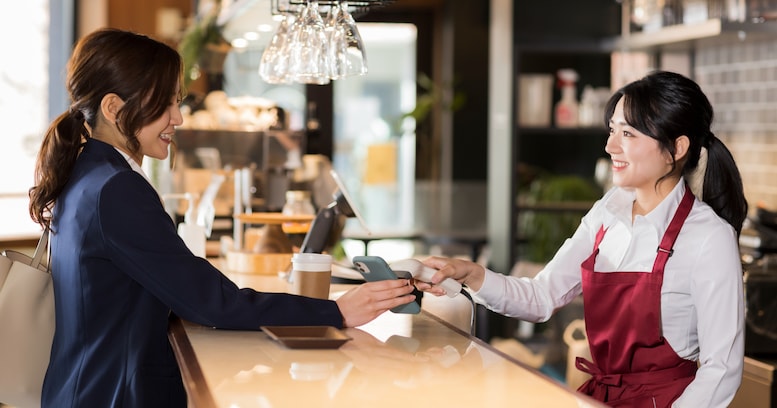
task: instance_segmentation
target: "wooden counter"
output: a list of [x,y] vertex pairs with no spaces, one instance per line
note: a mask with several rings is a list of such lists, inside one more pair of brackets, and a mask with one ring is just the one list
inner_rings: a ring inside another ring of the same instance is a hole
[[[275,407],[392,407],[426,406],[431,407],[489,407],[510,406],[533,407],[597,407],[601,405],[569,389],[423,310],[418,316],[386,313],[364,326],[343,330],[352,339],[336,350],[289,349],[272,340],[264,332],[218,330],[175,320],[171,324],[170,338],[180,364],[192,407]],[[287,288],[285,281],[273,276],[231,274],[239,286],[268,291],[281,291]],[[333,298],[346,289],[347,285],[333,285]]]

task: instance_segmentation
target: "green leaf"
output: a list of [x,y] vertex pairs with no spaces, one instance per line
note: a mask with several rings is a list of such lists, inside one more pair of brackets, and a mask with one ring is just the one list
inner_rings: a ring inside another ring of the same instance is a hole
[[183,65],[185,86],[188,88],[193,79],[192,74],[202,55],[207,44],[228,44],[222,34],[222,27],[217,24],[217,19],[220,7],[216,7],[212,12],[207,15],[197,19],[193,24],[186,29],[182,38],[179,43],[178,50],[183,60]]

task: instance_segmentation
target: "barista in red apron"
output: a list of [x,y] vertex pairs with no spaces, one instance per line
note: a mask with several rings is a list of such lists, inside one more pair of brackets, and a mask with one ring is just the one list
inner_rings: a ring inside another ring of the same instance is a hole
[[661,290],[665,265],[672,253],[674,243],[693,205],[694,197],[687,185],[685,194],[658,248],[652,272],[612,272],[602,273],[594,271],[595,259],[606,230],[602,228],[597,234],[593,254],[581,264],[584,307],[587,334],[593,362],[578,357],[576,361],[577,368],[593,376],[577,390],[614,407],[668,407],[679,397],[694,378],[697,368],[697,362],[680,358],[663,337],[661,327]]
[[[741,383],[744,359],[744,304],[737,239],[749,211],[742,180],[730,150],[710,130],[715,112],[700,86],[690,79],[673,72],[656,71],[617,90],[608,101],[604,116],[610,133],[604,150],[611,158],[612,186],[581,220],[581,225],[534,278],[501,274],[471,261],[433,257],[423,263],[439,270],[432,283],[436,284],[450,277],[469,287],[480,303],[498,313],[530,322],[545,322],[582,293],[592,361],[578,361],[578,366],[593,377],[579,390],[613,406],[646,407],[666,407],[679,401],[723,408],[731,403]],[[609,228],[608,221],[636,215],[641,216],[630,237],[627,225],[616,224]],[[629,269],[593,271],[596,266],[619,264]],[[682,181],[696,187],[698,202],[691,195],[677,196],[689,191]],[[436,285],[427,284],[418,288],[442,296]],[[661,293],[664,286],[673,292],[673,305]],[[647,240],[660,247],[658,253],[641,245]],[[685,236],[675,243],[681,228],[689,237],[686,245]],[[672,321],[661,321],[664,310]],[[667,228],[662,238],[657,228]],[[649,259],[654,258],[652,272]]]

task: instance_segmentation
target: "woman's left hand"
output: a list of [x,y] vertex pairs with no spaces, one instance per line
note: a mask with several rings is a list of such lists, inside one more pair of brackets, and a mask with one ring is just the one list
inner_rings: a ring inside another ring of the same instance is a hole
[[345,293],[336,300],[338,306],[343,317],[345,327],[356,327],[367,323],[391,308],[415,301],[415,295],[411,294],[414,289],[412,284],[407,279],[393,279],[363,283]]

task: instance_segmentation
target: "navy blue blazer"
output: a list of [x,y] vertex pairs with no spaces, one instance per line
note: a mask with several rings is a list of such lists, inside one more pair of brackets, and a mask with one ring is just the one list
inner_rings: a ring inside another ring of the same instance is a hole
[[125,158],[110,145],[90,138],[77,161],[70,180],[56,202],[53,215],[51,246],[51,267],[55,297],[56,327],[50,362],[44,383],[42,401],[43,407],[186,407],[187,399],[178,367],[167,336],[168,318],[171,311],[184,319],[204,325],[226,329],[258,330],[261,325],[328,325],[342,327],[343,318],[334,302],[285,294],[265,293],[239,288],[206,260],[193,255],[180,238],[156,191],[143,176],[132,170]]

